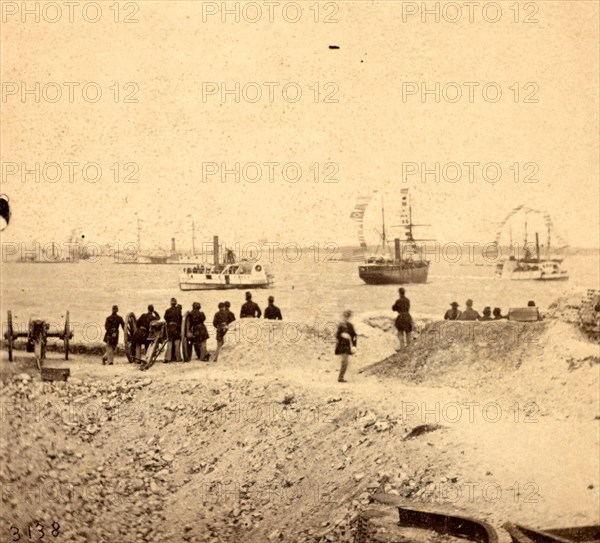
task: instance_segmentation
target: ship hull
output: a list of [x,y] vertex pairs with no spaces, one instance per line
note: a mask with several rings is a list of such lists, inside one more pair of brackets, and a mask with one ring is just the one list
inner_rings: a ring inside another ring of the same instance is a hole
[[180,290],[185,291],[219,290],[244,289],[249,289],[266,288],[270,287],[272,283],[242,283],[236,284],[216,283],[204,283],[182,282],[180,284]]
[[261,265],[256,263],[251,265],[236,264],[225,266],[222,270],[217,268],[205,270],[186,268],[180,276],[179,284],[182,291],[221,290],[240,289],[250,289],[265,288],[271,286],[273,283],[274,276],[266,272]]
[[404,284],[417,283],[426,283],[428,276],[429,266],[425,266],[412,268],[402,268],[398,266],[390,265],[365,265],[359,267],[359,277],[366,283],[370,285]]
[[501,278],[516,281],[564,281],[569,279],[569,275],[567,270],[562,269],[559,259],[551,261],[529,262],[506,261],[497,266],[497,273]]

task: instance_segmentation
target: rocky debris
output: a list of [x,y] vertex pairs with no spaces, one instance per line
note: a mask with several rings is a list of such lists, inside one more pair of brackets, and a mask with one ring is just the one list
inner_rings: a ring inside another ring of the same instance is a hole
[[281,403],[284,405],[289,405],[293,403],[295,399],[295,395],[291,393],[286,393]]
[[397,424],[397,420],[389,416],[389,415],[384,418],[380,418],[374,413],[369,411],[358,413],[358,421],[361,427],[361,433],[366,434],[372,431],[381,432],[385,432],[390,430]]
[[119,533],[134,531],[133,539],[148,541],[151,530],[144,520],[148,513],[160,512],[165,498],[174,487],[163,482],[174,460],[174,455],[157,455],[157,449],[135,451],[119,446],[115,452],[104,452],[104,446],[94,443],[99,439],[103,442],[114,437],[121,441],[123,433],[113,434],[115,427],[138,423],[131,407],[139,391],[152,383],[147,379],[124,378],[110,383],[72,379],[68,382],[42,382],[20,374],[1,388],[5,429],[12,437],[9,443],[2,439],[0,450],[0,462],[2,466],[3,504],[10,518],[28,518],[30,508],[36,519],[48,526],[53,522],[58,521],[64,531],[60,534],[65,541],[110,540]]
[[[343,390],[320,383],[311,390],[312,382],[287,384],[285,373],[273,374],[273,380],[224,377],[216,373],[194,380],[157,369],[151,379],[102,375],[103,381],[73,377],[68,383],[45,383],[13,375],[0,389],[10,442],[0,443],[0,475],[7,518],[64,519],[63,540],[72,542],[97,541],[148,542],[177,541],[223,543],[237,541],[313,543],[354,541],[358,516],[371,506],[375,494],[383,492],[409,502],[435,501],[442,486],[472,481],[466,473],[456,471],[462,457],[456,447],[434,447],[427,447],[427,438],[450,441],[459,431],[403,441],[417,429],[404,427],[396,405],[362,394],[359,386]],[[425,346],[422,354],[389,360],[389,366],[407,376],[416,369],[418,378],[439,377],[438,368],[475,373],[485,371],[485,356],[494,355],[494,369],[514,369],[501,363],[513,346],[491,347],[483,341],[484,354],[447,359],[456,350]],[[59,498],[30,505],[14,484],[32,488],[39,484],[63,484]],[[228,352],[235,373],[244,363],[244,376],[255,360],[231,356],[235,346]],[[368,379],[373,391],[388,393],[372,379]],[[592,476],[584,484],[597,486]],[[258,349],[249,356],[262,357]],[[584,360],[576,352],[572,360]],[[286,353],[297,348],[287,344]]]

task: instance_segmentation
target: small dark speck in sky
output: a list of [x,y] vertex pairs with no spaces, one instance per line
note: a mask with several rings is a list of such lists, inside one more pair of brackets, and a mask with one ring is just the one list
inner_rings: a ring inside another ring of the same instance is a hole
[[340,47],[336,45],[331,45],[330,44],[329,49],[335,50],[340,49]]

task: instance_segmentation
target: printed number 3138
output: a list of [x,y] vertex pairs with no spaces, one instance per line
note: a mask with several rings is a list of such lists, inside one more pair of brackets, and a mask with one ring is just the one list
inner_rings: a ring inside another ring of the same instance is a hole
[[[45,535],[44,527],[41,523],[37,522],[33,525],[29,525],[26,531],[22,534],[29,540],[36,539],[43,539]],[[12,541],[16,542],[21,540],[21,532],[18,527],[11,525],[10,529],[12,537]],[[51,528],[50,532],[53,537],[58,537],[60,530],[60,524],[57,522],[53,522],[50,527]]]

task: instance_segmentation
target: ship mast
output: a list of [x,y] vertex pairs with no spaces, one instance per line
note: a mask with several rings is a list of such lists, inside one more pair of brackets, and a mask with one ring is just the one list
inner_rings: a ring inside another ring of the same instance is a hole
[[[412,221],[412,206],[410,197],[407,193],[406,197],[408,210],[408,214],[407,218],[403,211],[402,215],[403,219],[402,224],[393,226],[404,228],[406,238],[401,241],[409,245],[416,253],[421,253],[421,249],[417,246],[416,242],[421,241],[426,242],[435,240],[423,239],[415,240],[413,236],[413,227],[431,226],[427,224],[414,224]],[[402,260],[402,245],[400,245],[400,257]]]
[[196,255],[195,246],[195,223],[196,222],[192,221],[192,255],[194,256]]
[[383,194],[382,192],[381,198],[382,220],[382,249],[384,254],[385,254],[386,242],[385,221],[385,215],[383,198]]
[[412,207],[410,203],[409,204],[409,219],[408,230],[407,241],[414,243],[414,240],[412,232],[412,225],[413,227],[412,218]]
[[137,220],[137,248],[138,254],[141,249],[141,228],[140,224],[141,222],[139,218]]

